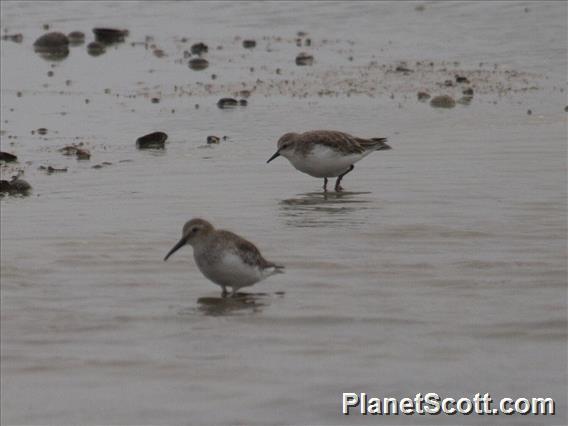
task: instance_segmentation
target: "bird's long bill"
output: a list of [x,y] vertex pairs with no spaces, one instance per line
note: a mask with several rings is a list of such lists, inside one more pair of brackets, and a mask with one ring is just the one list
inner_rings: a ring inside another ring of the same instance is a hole
[[165,261],[173,254],[187,243],[187,238],[185,237],[183,237],[168,253],[165,257],[164,260]]
[[277,151],[273,156],[268,159],[267,163],[269,163],[280,155],[279,151]]

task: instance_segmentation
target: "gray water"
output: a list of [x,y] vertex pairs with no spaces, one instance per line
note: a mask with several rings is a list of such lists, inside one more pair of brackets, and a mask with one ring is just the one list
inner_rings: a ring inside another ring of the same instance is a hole
[[[23,32],[24,42],[1,41],[2,150],[17,154],[34,192],[29,196],[2,199],[1,274],[2,424],[255,424],[566,424],[566,413],[566,271],[566,2],[326,3],[2,2],[2,34]],[[164,263],[161,259],[179,238],[184,221],[202,216],[255,242],[267,258],[287,265],[286,273],[257,284],[244,299],[222,301],[218,287],[207,281],[194,264],[189,246]],[[393,150],[367,156],[344,181],[346,194],[321,193],[321,181],[299,173],[282,158],[266,165],[281,133],[321,128],[340,129],[363,137],[388,137]],[[429,392],[456,398],[488,392],[494,397],[553,397],[556,401],[557,416],[455,416],[373,417],[340,415],[341,392],[364,392],[377,397],[402,397]],[[58,31],[84,30],[90,43],[94,26],[114,26],[131,30],[126,42],[95,58],[88,55],[84,46],[72,47],[69,57],[53,64],[34,53],[32,46],[45,24]],[[416,100],[417,90],[460,97],[462,87],[442,87],[455,74],[467,74],[476,92],[471,104],[440,111]],[[190,71],[182,53],[198,40],[210,45],[208,70]],[[166,151],[136,151],[135,138],[156,129],[169,133]],[[221,111],[215,101],[244,89],[253,90],[247,107]],[[63,156],[57,149],[81,141],[93,152],[89,162]],[[293,59],[300,50],[315,54],[313,67],[296,67]],[[296,32],[306,31],[313,45],[296,47]],[[229,136],[218,146],[204,147],[207,135]],[[39,166],[68,167],[68,172],[47,175]],[[403,60],[415,72],[405,75],[392,71]],[[255,50],[242,49],[242,37],[257,39]],[[151,43],[164,50],[165,58],[153,56]],[[106,161],[113,163],[99,170],[91,167]],[[3,179],[15,170],[3,167]],[[47,127],[46,136],[31,131]]]

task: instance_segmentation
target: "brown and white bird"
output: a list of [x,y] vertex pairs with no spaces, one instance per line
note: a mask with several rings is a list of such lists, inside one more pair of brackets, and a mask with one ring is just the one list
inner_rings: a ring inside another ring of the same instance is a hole
[[391,149],[386,138],[372,138],[368,139],[355,137],[344,132],[327,130],[316,130],[302,133],[286,133],[277,141],[277,151],[267,162],[271,161],[280,156],[286,157],[296,169],[313,177],[324,178],[323,191],[327,191],[328,178],[337,177],[334,191],[342,191],[341,181],[345,175],[354,169],[354,164],[374,151]]
[[283,272],[284,267],[276,264],[265,259],[255,245],[241,237],[229,231],[216,229],[206,220],[196,218],[185,223],[182,233],[182,237],[164,258],[164,262],[176,251],[187,244],[192,245],[195,262],[203,275],[216,284],[222,287],[222,295],[227,296],[227,287],[232,288],[232,296],[236,294],[240,288],[250,286],[272,275]]

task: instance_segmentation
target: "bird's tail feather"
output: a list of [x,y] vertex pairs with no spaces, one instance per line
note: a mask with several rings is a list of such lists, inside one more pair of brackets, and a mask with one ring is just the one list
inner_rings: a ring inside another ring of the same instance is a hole
[[375,148],[377,150],[387,150],[392,149],[391,146],[386,143],[387,142],[387,138],[371,138],[371,141],[373,141],[376,143]]

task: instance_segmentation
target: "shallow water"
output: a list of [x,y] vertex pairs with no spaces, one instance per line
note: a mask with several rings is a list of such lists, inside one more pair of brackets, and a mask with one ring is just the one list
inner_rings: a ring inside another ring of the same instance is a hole
[[[486,424],[484,417],[341,417],[341,392],[401,397],[430,392],[456,397],[488,392],[494,397],[555,397],[557,416],[498,416],[489,421],[502,424],[566,424],[566,86],[566,3],[426,3],[424,12],[413,9],[418,3],[90,3],[2,2],[2,29],[25,34],[23,44],[2,40],[2,150],[16,153],[34,191],[28,198],[3,198],[1,230],[2,302],[2,422],[6,424],[426,424]],[[161,259],[179,238],[184,221],[202,216],[255,242],[267,258],[285,264],[288,271],[258,284],[242,300],[219,300],[220,291],[200,274],[187,247],[165,263]],[[266,164],[281,133],[331,127],[367,137],[388,137],[393,150],[367,156],[344,181],[345,194],[321,193],[321,181],[299,173],[282,158]],[[127,42],[94,59],[80,45],[53,68],[31,49],[46,22],[53,30],[89,32],[97,24],[129,28]],[[476,82],[472,104],[442,111],[416,101],[416,89],[456,94],[462,89],[438,87],[455,72],[482,70],[489,76]],[[208,70],[190,71],[182,52],[199,40],[210,44]],[[436,71],[403,75],[367,66],[371,62],[390,65],[433,60]],[[135,150],[135,138],[158,129],[170,134],[165,152]],[[247,108],[218,110],[216,99],[255,87]],[[89,162],[64,157],[56,150],[72,142],[85,142],[94,154]],[[315,54],[314,67],[295,67],[294,56],[304,50]],[[168,56],[159,59],[141,44],[149,34]],[[308,31],[312,47],[295,47],[296,31]],[[209,134],[230,137],[216,147],[203,147]],[[245,51],[235,36],[256,38],[257,48]],[[38,166],[68,167],[68,172],[46,175]],[[49,129],[46,136],[30,133],[41,126]],[[91,167],[104,161],[114,163],[99,170]]]

